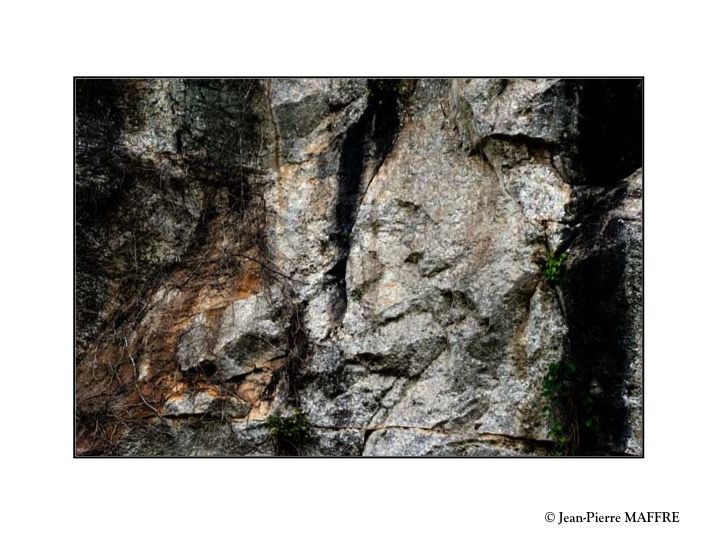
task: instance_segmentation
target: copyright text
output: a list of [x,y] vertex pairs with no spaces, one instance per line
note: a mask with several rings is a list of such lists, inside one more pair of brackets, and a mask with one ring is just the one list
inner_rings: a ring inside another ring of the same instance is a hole
[[556,523],[560,525],[568,523],[679,523],[679,512],[653,511],[627,512],[620,514],[609,515],[591,511],[580,514],[568,514],[561,511],[556,515],[554,512],[547,512],[544,519],[549,523]]

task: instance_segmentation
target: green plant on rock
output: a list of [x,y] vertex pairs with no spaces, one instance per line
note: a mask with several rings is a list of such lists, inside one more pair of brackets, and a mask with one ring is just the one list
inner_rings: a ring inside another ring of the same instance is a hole
[[282,416],[275,414],[268,417],[266,421],[266,425],[271,436],[274,440],[276,448],[279,454],[286,455],[300,455],[302,447],[311,440],[311,432],[309,422],[305,413],[299,409],[295,409],[292,415],[286,416]]
[[546,400],[543,410],[548,422],[549,435],[556,445],[557,453],[563,455],[573,455],[580,446],[580,439],[582,431],[586,435],[595,428],[592,416],[592,399],[590,395],[582,392],[576,366],[572,361],[557,361],[549,364],[547,371],[543,379],[543,395]]
[[543,275],[550,285],[557,285],[560,281],[562,277],[564,268],[564,264],[568,258],[568,253],[563,253],[557,254],[548,253],[544,263]]
[[557,451],[562,454],[568,454],[574,442],[573,432],[574,432],[572,419],[568,413],[569,406],[572,402],[576,369],[575,365],[570,362],[561,361],[550,363],[543,379],[543,396],[548,400],[542,409],[548,421],[549,436],[556,442]]

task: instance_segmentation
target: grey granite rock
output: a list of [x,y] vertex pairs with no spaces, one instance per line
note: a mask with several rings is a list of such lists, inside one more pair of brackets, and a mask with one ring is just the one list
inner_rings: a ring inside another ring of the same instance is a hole
[[[81,84],[78,129],[79,318],[78,361],[79,446],[85,452],[136,455],[275,455],[280,448],[267,419],[302,418],[309,437],[295,449],[299,455],[436,456],[543,456],[558,451],[547,415],[543,381],[551,364],[562,361],[577,364],[576,399],[592,396],[590,428],[582,428],[578,454],[642,454],[642,180],[637,81],[456,79],[450,80],[299,79],[212,81],[178,79]],[[559,252],[570,255],[557,282],[543,277],[544,259]],[[130,374],[106,405],[98,401],[96,387]],[[97,443],[97,424],[109,435]]]
[[464,144],[470,147],[478,146],[484,138],[494,135],[542,140],[551,143],[558,143],[573,135],[576,129],[578,109],[577,81],[558,79],[459,79],[452,81],[450,97],[456,122],[460,130]]

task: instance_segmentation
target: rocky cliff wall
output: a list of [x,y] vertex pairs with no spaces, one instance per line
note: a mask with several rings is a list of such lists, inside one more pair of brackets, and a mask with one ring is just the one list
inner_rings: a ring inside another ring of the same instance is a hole
[[642,455],[642,89],[640,80],[484,79],[436,80],[295,79],[287,80],[78,80],[76,84],[76,446],[78,455],[512,456],[561,454]]

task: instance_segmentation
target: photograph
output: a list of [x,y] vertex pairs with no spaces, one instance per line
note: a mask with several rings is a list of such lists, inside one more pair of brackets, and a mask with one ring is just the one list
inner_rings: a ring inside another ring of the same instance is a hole
[[644,77],[235,77],[73,77],[74,122],[74,457],[289,457],[644,458]]
[[716,498],[709,492],[720,480],[715,462],[718,361],[718,205],[720,186],[714,169],[720,113],[711,90],[719,86],[717,17],[708,2],[583,4],[569,0],[493,2],[341,2],[326,0],[246,2],[39,0],[2,6],[4,65],[0,220],[2,224],[3,349],[6,374],[1,476],[5,503],[0,538],[127,540],[131,538],[305,540],[645,539],[718,538]]

